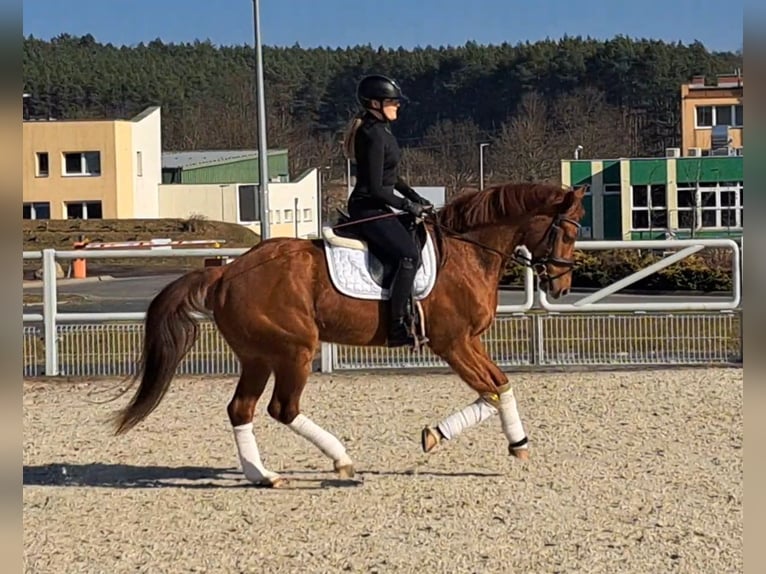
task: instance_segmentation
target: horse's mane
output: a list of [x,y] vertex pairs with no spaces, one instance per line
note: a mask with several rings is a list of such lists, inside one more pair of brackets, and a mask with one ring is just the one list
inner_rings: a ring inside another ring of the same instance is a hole
[[555,184],[539,183],[510,183],[493,186],[482,191],[468,191],[457,196],[447,203],[439,210],[438,217],[439,223],[457,233],[463,233],[479,227],[507,219],[533,215],[543,209],[559,200],[568,191]]

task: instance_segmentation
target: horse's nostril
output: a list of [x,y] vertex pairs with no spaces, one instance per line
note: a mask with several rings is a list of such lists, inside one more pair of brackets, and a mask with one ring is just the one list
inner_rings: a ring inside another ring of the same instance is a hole
[[569,294],[570,290],[569,288],[562,289],[561,296],[565,296]]

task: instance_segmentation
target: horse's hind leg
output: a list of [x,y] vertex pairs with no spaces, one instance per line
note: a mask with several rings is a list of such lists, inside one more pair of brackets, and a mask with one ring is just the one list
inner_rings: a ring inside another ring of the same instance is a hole
[[354,474],[353,464],[342,443],[332,434],[322,428],[300,412],[300,398],[309,376],[314,355],[314,350],[309,348],[299,348],[286,355],[276,366],[274,391],[268,409],[270,415],[313,444],[334,462],[334,470],[343,478],[351,478]]
[[243,472],[247,480],[259,486],[279,487],[287,482],[276,473],[265,468],[262,461],[253,429],[253,421],[256,405],[266,386],[271,370],[267,363],[260,358],[249,358],[241,360],[242,366],[242,372],[233,397],[228,406],[227,410],[234,434],[239,458]]

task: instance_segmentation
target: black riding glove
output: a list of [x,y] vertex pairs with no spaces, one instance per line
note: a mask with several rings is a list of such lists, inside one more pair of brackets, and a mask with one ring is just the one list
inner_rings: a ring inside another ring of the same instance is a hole
[[419,197],[414,201],[419,204],[428,207],[433,207],[433,204],[426,198],[421,196],[417,196]]
[[403,206],[403,210],[411,214],[416,217],[422,217],[424,213],[429,212],[433,207],[429,205],[424,205],[420,203],[416,203],[410,200],[405,199],[405,202]]

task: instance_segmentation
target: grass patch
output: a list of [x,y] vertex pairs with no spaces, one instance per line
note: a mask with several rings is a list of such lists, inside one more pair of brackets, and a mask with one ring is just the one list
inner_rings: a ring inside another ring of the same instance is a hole
[[[88,301],[87,297],[75,294],[58,294],[57,300],[59,305],[70,303],[84,303]],[[24,305],[31,305],[42,304],[43,300],[42,293],[32,293],[24,291],[22,301]]]
[[[151,239],[168,238],[175,240],[224,240],[224,248],[247,248],[256,245],[261,238],[242,225],[193,217],[188,219],[133,219],[101,220],[23,220],[23,249],[27,251],[39,251],[45,249],[72,250],[75,242],[85,238],[92,242],[147,241]],[[203,266],[205,258],[197,257],[171,258],[100,259],[87,261],[88,275],[125,275],[148,269],[161,272],[175,272]],[[41,260],[26,260],[24,264],[24,279],[32,279],[34,271],[42,266]],[[61,261],[65,269],[69,262]]]

